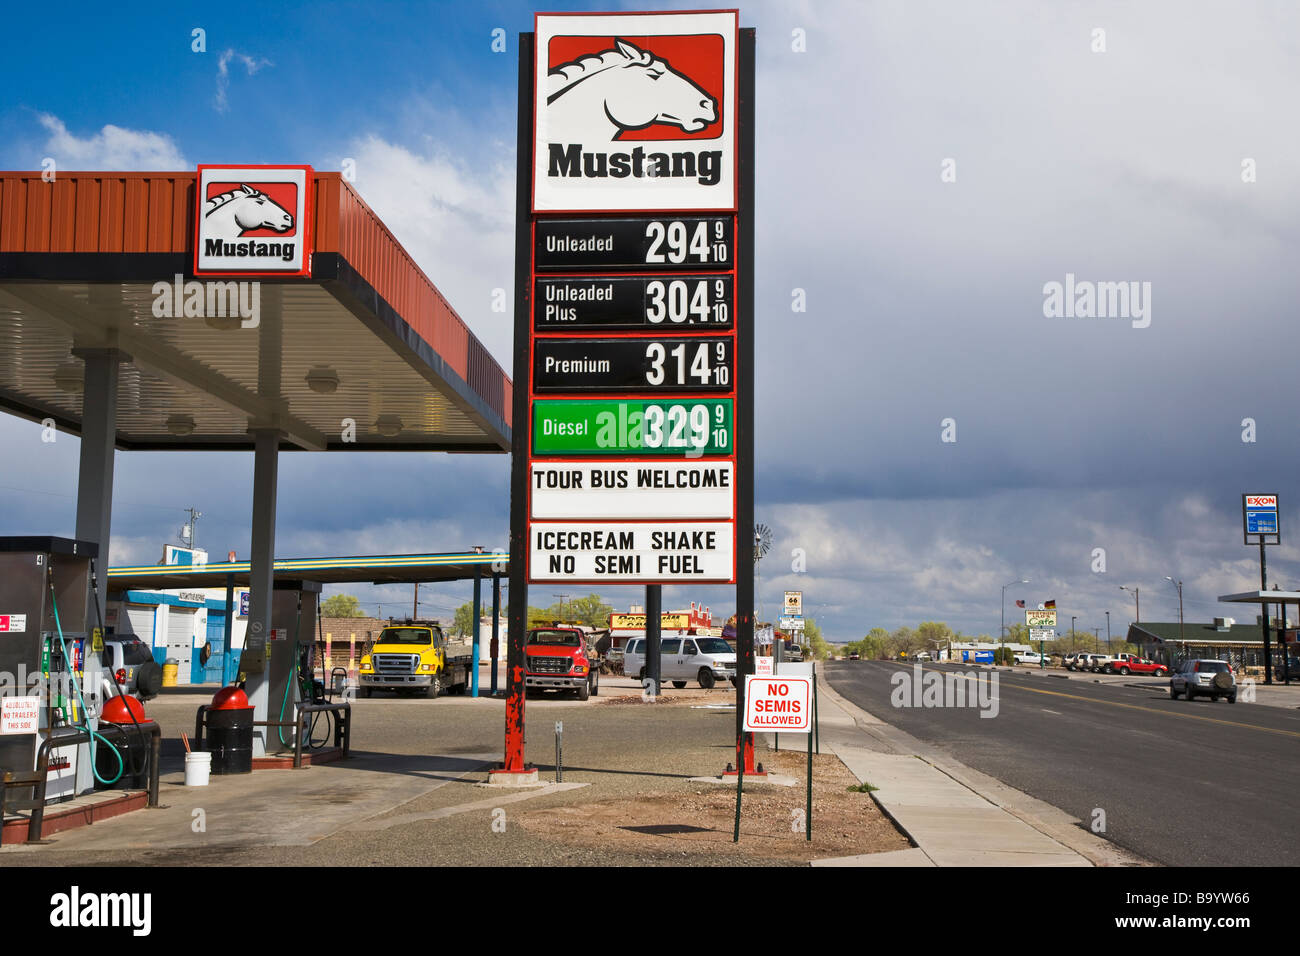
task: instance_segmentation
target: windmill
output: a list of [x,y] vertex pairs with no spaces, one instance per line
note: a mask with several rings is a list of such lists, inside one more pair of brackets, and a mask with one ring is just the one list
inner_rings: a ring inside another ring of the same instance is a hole
[[[771,529],[763,523],[757,523],[754,529],[754,549],[753,553],[755,578],[761,573],[759,569],[761,560],[771,549],[773,537]],[[758,597],[757,616],[761,619],[762,611],[761,597]]]
[[761,560],[770,550],[772,543],[773,536],[770,528],[764,524],[760,523],[755,525],[754,534],[754,554],[755,574],[759,574],[759,564]]

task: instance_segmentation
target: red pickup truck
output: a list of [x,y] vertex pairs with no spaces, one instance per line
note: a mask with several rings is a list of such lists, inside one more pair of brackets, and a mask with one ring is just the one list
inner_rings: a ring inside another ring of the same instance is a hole
[[589,652],[584,632],[576,627],[553,626],[528,630],[525,651],[525,694],[529,695],[542,690],[574,691],[579,700],[587,700],[590,696],[598,694],[599,682],[599,665]]
[[1106,673],[1117,673],[1126,676],[1130,674],[1147,675],[1161,677],[1168,674],[1168,667],[1132,654],[1120,653],[1106,665]]

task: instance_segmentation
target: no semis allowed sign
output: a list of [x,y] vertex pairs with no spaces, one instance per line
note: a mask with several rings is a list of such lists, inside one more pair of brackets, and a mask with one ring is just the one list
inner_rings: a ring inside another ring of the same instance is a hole
[[744,727],[745,732],[769,732],[808,733],[811,729],[811,677],[759,677],[750,675],[746,677]]

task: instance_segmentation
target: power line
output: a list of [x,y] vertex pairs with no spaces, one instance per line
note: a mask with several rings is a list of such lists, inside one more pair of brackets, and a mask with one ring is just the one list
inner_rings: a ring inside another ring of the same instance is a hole
[[[59,497],[75,500],[78,496],[74,494],[4,485],[0,485],[0,490],[12,491],[22,493]],[[164,506],[150,503],[135,501],[114,501],[114,507],[127,506],[172,511],[187,511],[184,506]]]

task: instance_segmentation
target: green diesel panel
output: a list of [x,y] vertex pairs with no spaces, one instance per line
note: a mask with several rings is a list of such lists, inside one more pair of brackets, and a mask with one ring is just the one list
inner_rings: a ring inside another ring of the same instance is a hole
[[672,399],[658,400],[536,400],[533,404],[532,438],[534,455],[628,455],[657,454],[689,457],[727,455],[733,454],[733,400]]

